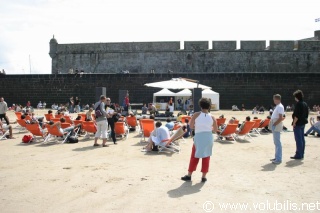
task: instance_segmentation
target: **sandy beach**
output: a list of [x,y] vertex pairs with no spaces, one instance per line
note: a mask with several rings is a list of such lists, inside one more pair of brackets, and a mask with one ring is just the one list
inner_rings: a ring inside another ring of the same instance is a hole
[[[287,119],[283,122],[289,131],[281,134],[283,149],[283,162],[279,165],[274,165],[268,160],[274,157],[274,146],[271,134],[254,135],[253,139],[242,140],[235,142],[214,142],[214,148],[206,183],[201,183],[200,164],[193,176],[192,182],[184,182],[179,179],[187,173],[192,144],[192,138],[186,139],[186,143],[180,143],[182,150],[180,154],[164,153],[145,153],[140,151],[145,143],[139,143],[140,137],[138,131],[130,132],[128,140],[119,140],[117,146],[108,140],[109,147],[93,147],[93,139],[86,141],[82,136],[77,144],[66,144],[50,143],[45,145],[38,143],[22,144],[21,139],[26,132],[19,133],[14,128],[14,139],[0,141],[0,206],[1,212],[149,212],[246,212],[270,211],[275,208],[284,212],[295,212],[299,210],[304,213],[308,210],[320,211],[320,161],[319,157],[320,145],[320,137],[310,136],[306,138],[305,160],[290,160],[295,151],[295,142],[291,124],[291,113],[287,112]],[[224,114],[228,121],[233,115],[242,122],[247,115],[253,116],[250,111],[214,111],[213,115],[217,116]],[[11,121],[15,121],[16,117],[13,112],[7,112]],[[47,110],[37,110],[36,115],[43,115]],[[228,204],[234,204],[234,210],[228,208]],[[268,115],[255,115],[263,119]],[[246,210],[239,207],[244,208],[243,204],[247,204]],[[309,123],[306,128],[310,127]]]

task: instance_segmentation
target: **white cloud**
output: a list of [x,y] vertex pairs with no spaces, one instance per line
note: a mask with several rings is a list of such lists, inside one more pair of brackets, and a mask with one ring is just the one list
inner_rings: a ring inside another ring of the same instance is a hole
[[48,54],[49,50],[49,41],[54,33],[59,43],[117,42],[144,41],[151,41],[216,40],[294,40],[313,36],[313,31],[319,28],[320,22],[316,23],[313,19],[320,18],[318,11],[320,7],[320,1],[316,0],[262,0],[258,1],[254,0],[201,0],[195,1],[188,0],[184,1],[174,0],[135,0],[120,0],[114,1],[106,0],[0,0],[0,68],[6,69],[8,73],[29,73],[29,55],[30,55],[32,73],[51,73],[51,60]]

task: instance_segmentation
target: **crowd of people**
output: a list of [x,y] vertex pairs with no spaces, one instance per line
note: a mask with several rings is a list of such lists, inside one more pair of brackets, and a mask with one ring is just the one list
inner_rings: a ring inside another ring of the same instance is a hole
[[[210,114],[211,101],[206,98],[199,99],[200,112],[195,112],[190,118],[186,118],[184,123],[181,127],[184,138],[193,137],[193,145],[187,174],[180,178],[185,181],[190,181],[193,172],[194,172],[201,157],[202,160],[202,183],[207,181],[206,176],[209,170],[210,155],[212,155],[213,139],[212,133],[222,133],[226,128],[227,124],[223,124],[218,126],[216,118]],[[115,104],[111,104],[111,98],[101,95],[100,100],[95,103],[91,107],[87,106],[88,110],[85,116],[85,121],[94,121],[97,128],[94,139],[93,146],[97,146],[108,147],[107,142],[109,132],[113,143],[117,145],[117,139],[115,131],[115,123],[119,121],[121,109]],[[292,123],[296,148],[295,154],[291,158],[297,160],[304,159],[305,145],[305,138],[309,135],[315,135],[320,136],[320,116],[309,118],[311,126],[305,133],[305,125],[308,123],[309,109],[307,104],[303,99],[304,96],[302,91],[298,90],[293,93],[296,102],[292,116]],[[14,110],[18,111],[17,108],[22,112],[21,119],[28,123],[35,123],[39,124],[39,128],[45,132],[48,125],[52,128],[57,127],[62,134],[69,133],[72,135],[81,130],[81,124],[75,125],[65,128],[61,127],[71,113],[79,113],[81,110],[79,97],[71,97],[67,106],[61,105],[57,108],[56,117],[60,117],[60,120],[55,122],[48,120],[44,123],[44,117],[40,117],[36,116],[32,109],[30,101],[28,101],[25,107],[16,106]],[[261,120],[260,126],[268,120],[270,125],[264,127],[264,131],[272,133],[275,147],[275,155],[271,160],[273,164],[278,164],[282,163],[282,148],[280,134],[286,127],[282,124],[285,117],[285,109],[281,102],[281,95],[277,94],[273,96],[273,101],[275,105],[269,115],[263,120]],[[173,121],[168,117],[164,125],[159,121],[155,121],[155,130],[152,132],[147,144],[144,148],[144,152],[157,151],[157,147],[161,145],[165,146],[171,142],[171,136],[177,123]],[[0,99],[0,132],[9,132],[8,138],[13,138],[12,126],[6,114],[8,110],[7,104],[2,96]],[[151,119],[155,118],[157,110],[153,104],[144,104],[142,108],[142,115],[145,116],[148,112]],[[128,112],[127,116],[135,116],[130,110],[129,94],[124,97],[123,108]],[[251,122],[251,117],[247,116],[244,122],[238,124],[237,133],[241,132],[247,122]],[[232,124],[236,123],[237,118],[233,117],[227,123]],[[173,101],[171,98],[167,105],[169,109]],[[53,114],[52,110],[48,110],[48,114]],[[81,120],[80,115],[74,120]],[[38,106],[46,104],[39,102]],[[102,138],[102,143],[97,142]],[[265,107],[261,106],[258,111]],[[220,118],[224,118],[223,114]],[[244,104],[241,108],[244,109]],[[257,117],[252,118],[257,120]]]

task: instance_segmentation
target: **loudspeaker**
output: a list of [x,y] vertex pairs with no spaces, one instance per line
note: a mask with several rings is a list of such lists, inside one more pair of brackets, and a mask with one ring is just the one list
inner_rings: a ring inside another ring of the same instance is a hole
[[106,87],[96,87],[95,90],[95,101],[99,101],[100,100],[100,96],[103,95],[107,96],[106,95]]
[[197,112],[201,110],[201,109],[198,103],[199,101],[202,97],[202,89],[200,88],[194,88],[193,96],[194,112]]

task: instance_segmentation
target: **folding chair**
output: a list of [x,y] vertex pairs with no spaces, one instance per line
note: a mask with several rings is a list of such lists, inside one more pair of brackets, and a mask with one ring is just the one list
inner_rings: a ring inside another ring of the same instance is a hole
[[144,138],[144,142],[146,142],[146,137],[150,137],[151,132],[155,129],[155,127],[154,120],[152,119],[141,119],[141,123],[142,129],[141,127],[142,131],[141,138],[140,142],[142,142],[142,137]]
[[54,118],[53,114],[44,114],[45,117],[47,121],[49,121],[53,119]]
[[22,112],[15,112],[15,114],[17,118],[17,119],[21,119]]
[[249,133],[252,129],[253,125],[254,127],[255,121],[246,121],[242,129],[239,133],[236,133],[235,138],[238,139],[240,135],[241,136],[244,136],[243,140],[244,139],[247,137],[247,136],[251,138],[252,140],[252,138]]
[[17,123],[19,124],[20,128],[19,129],[19,133],[25,131],[26,131],[26,124],[27,124],[25,120],[23,119],[17,119]]
[[52,118],[51,121],[53,121],[55,123],[60,121],[60,118],[54,117],[56,118]]
[[119,121],[117,122],[115,122],[115,127],[114,129],[116,136],[119,135],[123,138],[127,139],[129,134],[129,129],[125,122]]
[[139,127],[136,117],[134,116],[130,117],[132,116],[128,116],[126,119],[127,123],[129,128],[134,128],[138,127],[139,129]]
[[9,135],[9,130],[7,130],[4,132],[0,131],[0,140],[4,140],[7,139],[6,136]]
[[217,118],[216,121],[217,121],[217,125],[218,127],[224,124],[225,124],[226,118]]
[[259,127],[261,122],[261,119],[253,119],[255,120],[251,120],[255,122],[254,126],[252,127],[252,131],[253,131],[259,134],[260,136],[260,132],[258,130]]
[[181,117],[181,123],[184,124],[185,123],[185,119],[188,119],[190,123],[191,117],[192,116],[190,116],[185,115]]
[[80,126],[80,127],[76,133],[77,136],[82,128],[83,129],[82,123],[84,122],[81,120],[74,120],[73,122],[75,126],[81,125]]
[[170,141],[166,142],[168,143],[163,143],[158,145],[158,152],[170,151],[176,153],[180,153],[181,149],[178,142],[181,138],[182,139],[185,132],[181,127],[170,137]]
[[232,141],[235,141],[235,139],[233,135],[236,133],[236,130],[238,126],[237,124],[227,124],[227,126],[219,133],[217,133],[217,140],[222,141],[221,136],[222,138],[225,137],[230,137],[234,140]]
[[74,123],[71,118],[70,116],[64,116],[65,119],[68,124],[69,122],[72,126]]
[[81,120],[84,121],[86,120],[86,114],[80,113],[82,114],[78,114],[78,116],[81,116]]
[[92,121],[83,121],[82,123],[82,127],[85,132],[86,130],[86,135],[85,133],[84,138],[86,138],[90,139],[90,133],[96,134],[95,133],[97,132],[97,128],[94,122]]
[[56,142],[57,140],[58,142],[57,138],[59,137],[63,137],[63,142],[62,140],[61,144],[65,143],[68,138],[68,136],[72,133],[70,132],[64,132],[62,135],[58,127],[57,126],[53,126],[53,127],[47,124],[46,127],[48,131],[48,134],[43,143],[44,144],[46,144],[50,138],[54,137]]
[[264,128],[268,126],[270,122],[270,119],[266,119],[261,123],[260,124],[258,128],[260,129],[260,131]]
[[62,116],[63,118],[63,114],[57,114],[56,113],[55,118],[59,118],[59,120]]
[[35,123],[36,124],[26,124],[26,128],[33,136],[33,137],[36,141],[37,143],[37,139],[36,136],[39,136],[43,138],[44,139],[45,139],[45,135],[46,135],[45,131],[40,128],[39,124]]

